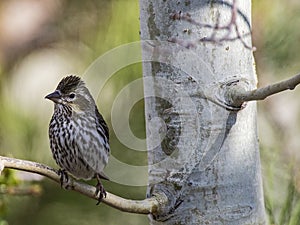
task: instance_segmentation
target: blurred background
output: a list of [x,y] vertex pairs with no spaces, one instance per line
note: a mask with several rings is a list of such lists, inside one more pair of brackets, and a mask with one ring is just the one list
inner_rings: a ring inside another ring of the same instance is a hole
[[[61,78],[67,74],[84,74],[92,62],[105,53],[118,46],[139,40],[139,9],[138,0],[90,0],[86,1],[74,0],[1,0],[0,6],[0,155],[8,156],[41,162],[57,168],[51,155],[48,142],[48,124],[53,111],[53,104],[43,97],[54,90]],[[258,104],[258,122],[266,208],[271,224],[300,224],[300,175],[299,171],[300,153],[299,127],[300,121],[300,87],[295,90],[274,96]],[[0,178],[0,225],[8,224],[12,225],[83,224],[126,224],[135,225],[148,224],[147,216],[123,213],[103,204],[96,206],[97,202],[73,192],[62,190],[58,185],[47,179],[14,171],[5,171]],[[253,0],[253,42],[257,50],[255,54],[259,84],[260,87],[291,76],[300,72],[300,28],[300,2],[296,0]],[[137,173],[133,172],[134,180],[142,181],[138,184],[128,185],[116,182],[105,182],[106,191],[131,199],[144,199],[147,187],[141,185],[147,178],[147,156],[145,151],[136,151],[121,143],[111,131],[111,145],[114,162],[145,168]],[[143,75],[140,62],[117,71],[105,81],[105,84],[97,96],[97,102],[101,112],[111,128],[111,111],[114,100],[125,86]],[[129,115],[129,124],[134,135],[141,139],[145,138],[144,104],[141,99],[133,105]],[[123,97],[129,101],[136,91],[127,92]],[[123,111],[119,109],[114,116],[123,119]],[[123,179],[128,179],[122,173]]]

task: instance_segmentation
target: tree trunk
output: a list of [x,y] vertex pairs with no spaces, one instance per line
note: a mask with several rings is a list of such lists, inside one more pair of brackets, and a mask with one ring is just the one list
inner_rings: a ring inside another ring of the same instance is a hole
[[[141,36],[143,43],[143,65],[149,172],[148,196],[163,194],[168,197],[168,204],[156,214],[150,216],[151,224],[234,224],[239,225],[248,224],[265,224],[265,218],[256,122],[256,103],[248,103],[244,109],[235,111],[229,110],[222,102],[222,89],[235,80],[242,80],[251,88],[256,87],[256,76],[252,51],[244,47],[242,40],[228,41],[221,44],[204,42],[198,42],[202,37],[211,37],[213,31],[216,36],[224,35],[227,31],[218,30],[203,27],[190,21],[176,20],[176,15],[184,14],[197,21],[213,25],[217,23],[224,25],[228,24],[232,15],[232,8],[230,4],[222,1],[187,0],[166,1],[148,0],[140,0]],[[241,35],[250,31],[251,0],[239,0],[238,5],[237,23]],[[248,36],[243,40],[250,45],[252,39]],[[166,41],[171,39],[177,41],[176,45]],[[235,35],[235,30],[231,30],[230,37]],[[190,49],[182,47],[178,43],[185,46],[194,47]]]

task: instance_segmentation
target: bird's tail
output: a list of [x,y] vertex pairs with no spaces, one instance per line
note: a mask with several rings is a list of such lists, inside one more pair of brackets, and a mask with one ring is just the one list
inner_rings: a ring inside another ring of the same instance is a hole
[[98,173],[100,178],[106,180],[110,180],[107,175],[106,176],[103,172],[99,172],[101,173]]

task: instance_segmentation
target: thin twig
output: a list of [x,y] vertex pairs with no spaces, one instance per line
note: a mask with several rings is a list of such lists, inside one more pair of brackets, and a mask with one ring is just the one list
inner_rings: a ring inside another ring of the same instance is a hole
[[[182,11],[176,12],[171,14],[170,18],[174,20],[180,20],[185,21],[191,24],[196,26],[200,29],[203,28],[207,28],[212,30],[212,34],[208,37],[199,38],[197,41],[183,41],[177,38],[169,38],[168,41],[175,43],[187,48],[195,47],[197,42],[208,42],[216,44],[220,44],[224,42],[231,42],[236,40],[240,40],[244,47],[255,52],[256,48],[248,45],[244,39],[247,36],[252,34],[250,26],[249,29],[250,31],[243,35],[241,33],[238,26],[237,21],[237,16],[240,15],[243,17],[237,7],[237,1],[233,0],[232,5],[230,5],[231,9],[231,16],[230,21],[226,24],[222,26],[220,24],[220,16],[218,13],[216,23],[213,25],[201,23],[192,18],[192,16],[188,13],[182,13]],[[220,37],[217,37],[217,31],[228,31]],[[230,37],[233,30],[237,33],[234,37]]]
[[[102,200],[103,203],[125,212],[135,213],[139,214],[143,214],[156,213],[162,203],[158,201],[158,196],[153,197],[142,200],[133,200],[125,199],[110,193],[107,193],[107,197]],[[46,165],[35,162],[6,157],[0,156],[0,173],[5,168],[20,170],[39,174],[49,178],[54,181],[60,184],[60,177],[56,170]],[[76,181],[70,177],[68,189],[73,190],[91,198],[97,200],[97,196],[95,196],[95,187],[91,186],[87,184]]]
[[176,12],[170,15],[170,18],[174,20],[183,20],[188,22],[199,27],[200,28],[214,28],[215,26],[208,24],[201,23],[196,21],[197,20],[192,19],[191,15],[188,13],[182,13],[182,11],[178,11],[180,12]]

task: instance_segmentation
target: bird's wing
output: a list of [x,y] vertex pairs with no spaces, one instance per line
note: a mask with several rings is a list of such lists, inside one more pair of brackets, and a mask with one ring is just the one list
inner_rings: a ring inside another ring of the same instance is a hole
[[102,172],[108,161],[109,153],[106,149],[107,149],[106,144],[103,140],[98,134],[95,128],[92,130],[94,131],[83,129],[79,132],[77,143],[79,152],[82,158],[95,172],[100,174]]
[[88,120],[87,124],[84,125],[78,133],[77,139],[78,147],[80,154],[85,162],[97,173],[101,175],[103,179],[108,179],[106,175],[103,174],[103,170],[106,165],[108,161],[109,153],[109,144],[108,129],[106,124],[103,118],[96,108],[96,117],[92,120]]
[[107,143],[109,143],[109,132],[108,127],[102,116],[99,112],[96,106],[95,107],[95,111],[97,128],[98,132],[104,132],[104,134],[107,138]]

